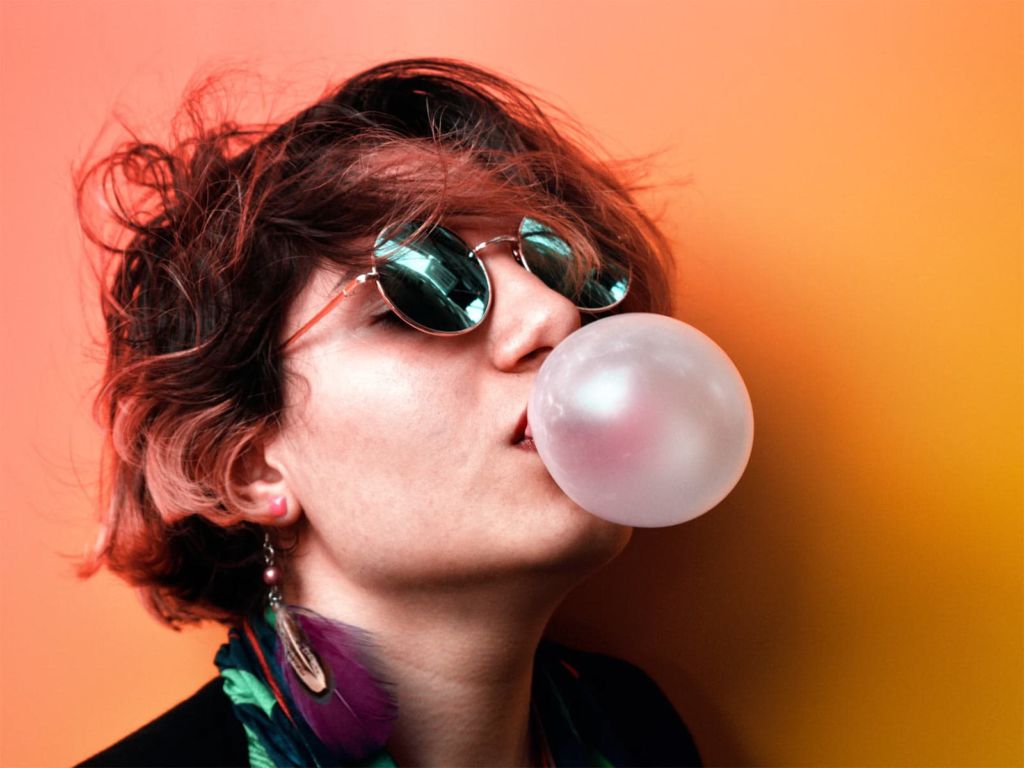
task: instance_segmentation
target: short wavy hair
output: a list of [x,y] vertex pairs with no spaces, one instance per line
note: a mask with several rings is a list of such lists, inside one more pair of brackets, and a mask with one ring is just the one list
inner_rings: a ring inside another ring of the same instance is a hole
[[[187,94],[167,147],[134,136],[98,161],[86,160],[74,173],[82,228],[96,247],[105,330],[105,369],[95,407],[107,437],[101,497],[101,530],[96,546],[80,567],[86,577],[104,565],[138,588],[149,611],[172,626],[209,618],[231,624],[262,604],[262,530],[243,516],[250,502],[236,491],[239,460],[281,424],[286,373],[279,347],[288,308],[318,267],[345,269],[369,264],[364,242],[395,221],[436,221],[447,214],[502,215],[518,211],[555,225],[586,264],[618,259],[631,265],[631,290],[617,310],[671,313],[669,245],[657,226],[636,204],[637,181],[627,181],[624,167],[601,159],[572,120],[508,80],[478,67],[447,59],[415,59],[385,63],[346,80],[314,104],[280,125],[246,126],[204,118],[205,102],[218,81],[210,79]],[[87,214],[88,198],[98,189],[105,204],[102,216]]]

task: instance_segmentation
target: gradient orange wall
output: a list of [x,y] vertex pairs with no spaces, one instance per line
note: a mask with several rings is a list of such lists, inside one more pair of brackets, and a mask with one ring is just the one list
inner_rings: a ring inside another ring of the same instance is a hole
[[90,359],[80,249],[70,202],[68,174],[116,106],[141,127],[162,126],[196,67],[238,62],[268,76],[281,109],[313,98],[328,81],[384,59],[419,54],[459,57],[498,69],[535,86],[582,119],[615,154],[659,153],[654,180],[665,186],[648,201],[661,209],[680,258],[679,316],[717,339],[747,378],[758,426],[750,468],[736,491],[712,513],[679,528],[639,532],[625,555],[573,595],[551,629],[560,639],[625,656],[649,670],[688,720],[709,763],[765,765],[1018,765],[1022,764],[1022,5],[1018,2],[379,2],[4,2],[0,3],[0,246],[2,250],[2,553],[0,764],[61,766],[104,746],[192,691],[215,672],[210,659],[222,633],[214,628],[175,635],[147,619],[130,592],[108,576],[77,584],[68,561],[92,538],[91,508],[98,439],[87,412],[97,365]]

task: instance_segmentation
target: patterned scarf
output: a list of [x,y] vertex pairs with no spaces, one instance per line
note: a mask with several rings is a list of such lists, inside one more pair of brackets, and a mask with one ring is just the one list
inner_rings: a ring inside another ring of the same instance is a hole
[[[283,766],[358,766],[362,768],[398,768],[393,758],[383,749],[361,761],[343,763],[331,755],[298,713],[289,696],[274,649],[276,638],[271,611],[265,615],[252,617],[229,632],[228,641],[217,652],[215,660],[223,680],[224,691],[233,704],[235,714],[243,726],[247,738],[250,763],[254,768],[279,768]],[[630,764],[629,754],[615,735],[615,724],[608,722],[585,676],[566,660],[563,647],[542,639],[535,655],[530,715],[542,742],[543,768],[562,768],[566,766],[596,766],[603,768]]]

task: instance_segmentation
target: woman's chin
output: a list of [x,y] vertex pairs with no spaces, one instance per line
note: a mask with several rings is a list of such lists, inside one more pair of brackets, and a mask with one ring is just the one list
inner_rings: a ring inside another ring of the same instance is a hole
[[549,538],[537,542],[538,549],[554,561],[589,568],[599,567],[611,561],[623,551],[632,537],[634,528],[610,522],[591,514],[566,498],[566,514],[559,525],[549,532]]

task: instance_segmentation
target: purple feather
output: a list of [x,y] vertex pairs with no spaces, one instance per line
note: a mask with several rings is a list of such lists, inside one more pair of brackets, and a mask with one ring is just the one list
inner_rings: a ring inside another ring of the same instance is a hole
[[[277,614],[278,641],[276,652],[292,700],[307,723],[328,750],[337,757],[358,760],[377,752],[387,743],[397,717],[397,704],[390,690],[393,686],[373,672],[373,643],[369,633],[357,627],[328,619],[311,611],[290,605],[277,610],[286,612],[296,620],[305,636],[297,639],[286,631],[288,619]],[[318,695],[313,693],[308,685],[303,683],[288,657],[295,654],[295,642],[301,646],[304,641],[315,654],[314,668],[318,660],[326,675],[326,690]],[[285,646],[292,642],[292,654],[286,653]]]

